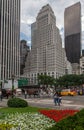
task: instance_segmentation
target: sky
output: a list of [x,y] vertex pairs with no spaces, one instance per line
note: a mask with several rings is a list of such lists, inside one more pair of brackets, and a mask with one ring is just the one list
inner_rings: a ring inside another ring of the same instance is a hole
[[82,49],[84,49],[84,0],[21,0],[21,22],[20,33],[20,37],[21,41],[23,39],[27,40],[28,45],[31,46],[31,24],[36,21],[36,18],[39,12],[42,7],[43,6],[47,4],[50,4],[51,7],[54,12],[54,13],[56,17],[56,26],[59,28],[62,39],[63,47],[64,45],[64,12],[65,8],[66,8],[80,1],[81,3],[81,20],[82,36]]

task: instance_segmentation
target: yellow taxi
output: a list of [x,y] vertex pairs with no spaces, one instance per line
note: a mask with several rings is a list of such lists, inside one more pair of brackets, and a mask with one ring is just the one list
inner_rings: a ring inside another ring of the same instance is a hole
[[63,96],[69,96],[67,95],[72,96],[73,96],[77,95],[76,91],[72,91],[71,89],[62,89],[60,93],[62,97]]

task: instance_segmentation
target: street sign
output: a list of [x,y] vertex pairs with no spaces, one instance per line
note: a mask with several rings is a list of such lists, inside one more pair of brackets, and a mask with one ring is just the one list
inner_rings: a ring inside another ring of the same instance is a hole
[[24,86],[28,85],[28,79],[26,78],[22,78],[18,80],[18,86],[20,89],[23,85]]

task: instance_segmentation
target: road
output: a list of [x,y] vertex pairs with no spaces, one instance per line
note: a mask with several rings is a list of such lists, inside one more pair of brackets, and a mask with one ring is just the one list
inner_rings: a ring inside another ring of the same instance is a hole
[[76,96],[65,96],[61,97],[63,98],[63,100],[73,101],[73,103],[78,104],[84,105],[84,95],[80,95],[82,96],[78,95]]

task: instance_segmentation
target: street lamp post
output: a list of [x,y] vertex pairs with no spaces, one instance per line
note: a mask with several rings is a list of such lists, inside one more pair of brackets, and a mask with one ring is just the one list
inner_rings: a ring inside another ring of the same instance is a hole
[[12,99],[14,95],[13,96],[14,88],[14,74],[12,74]]

